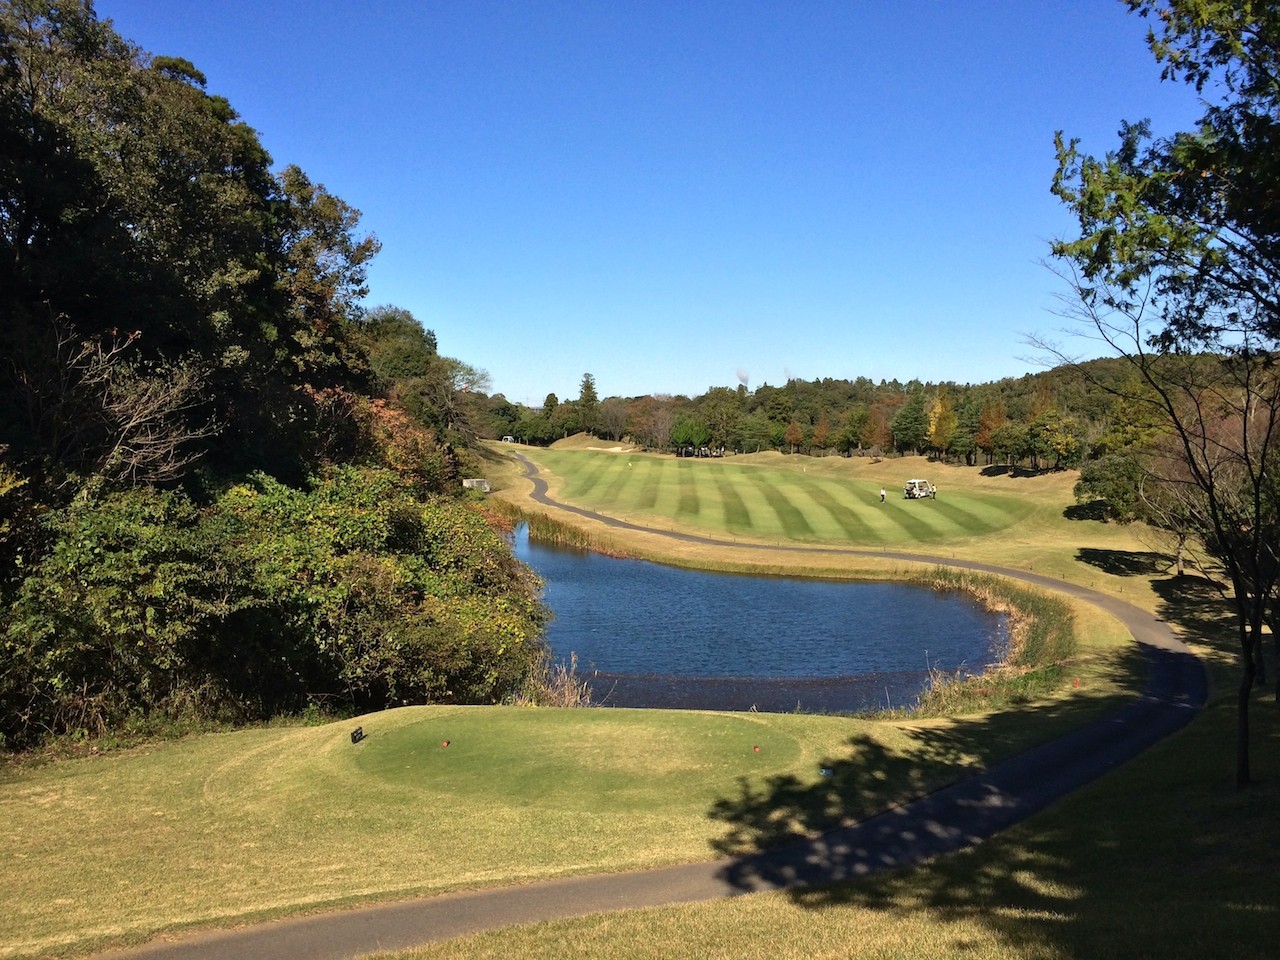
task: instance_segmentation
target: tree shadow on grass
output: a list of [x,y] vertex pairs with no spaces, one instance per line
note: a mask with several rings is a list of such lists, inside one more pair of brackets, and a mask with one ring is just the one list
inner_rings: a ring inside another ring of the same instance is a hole
[[1098,500],[1070,505],[1064,509],[1063,515],[1067,520],[1083,521],[1088,520],[1104,522],[1108,520],[1105,501]]
[[1034,470],[1023,466],[994,464],[983,467],[980,472],[983,477],[1006,476],[1017,478],[1025,478],[1036,477],[1052,471],[1046,470]]
[[1133,551],[1087,548],[1081,548],[1076,555],[1077,560],[1113,575],[1150,577],[1159,576],[1169,571],[1175,561],[1167,555],[1148,551]]
[[[809,871],[804,883],[833,875],[863,875],[883,865],[875,856],[864,863],[859,860],[866,852],[850,851],[845,855],[823,847],[831,831],[867,820],[901,802],[925,796],[954,781],[1015,756],[1042,741],[1067,734],[1120,708],[1130,697],[1122,691],[1142,676],[1143,657],[1135,647],[1116,651],[1098,681],[1069,698],[1049,703],[1024,704],[975,719],[956,719],[944,726],[922,725],[905,729],[908,746],[893,750],[864,733],[851,737],[837,754],[823,758],[809,778],[784,773],[759,781],[740,778],[736,796],[719,798],[709,812],[710,819],[724,823],[727,832],[713,845],[719,854],[741,858],[727,870],[732,883],[748,886],[790,887],[801,881],[795,861],[754,855],[801,843],[816,853],[818,869]],[[906,854],[889,858],[908,863]]]
[[[983,953],[992,938],[1020,957],[1199,957],[1215,955],[1230,941],[1233,957],[1271,958],[1280,929],[1280,891],[1275,880],[1280,828],[1273,825],[1265,837],[1232,829],[1231,822],[1267,822],[1280,788],[1265,796],[1241,793],[1178,760],[1181,735],[1130,761],[1138,773],[1059,800],[1036,801],[1037,788],[1058,774],[1054,754],[1016,788],[1005,789],[1000,757],[1022,748],[1032,711],[1039,734],[1071,742],[1080,730],[1094,730],[1061,756],[1061,768],[1142,723],[1121,725],[1116,718],[1151,698],[1081,698],[908,731],[910,745],[896,750],[865,736],[852,736],[841,751],[821,761],[822,775],[811,781],[791,774],[740,784],[737,795],[720,799],[708,814],[727,828],[716,849],[729,857],[722,876],[739,890],[783,889],[800,906],[822,911],[843,907],[873,910],[915,924],[936,924],[935,956]],[[1165,614],[1189,625],[1220,626],[1221,611],[1207,582],[1159,584],[1170,593]],[[935,803],[937,782],[962,776],[975,760],[992,767],[975,778],[957,804]],[[894,790],[926,794],[914,814],[900,806],[872,816]],[[1144,652],[1135,643],[1116,655],[1116,676],[1130,676]],[[1031,814],[1052,802],[1056,811],[1006,831],[1004,819]],[[1216,738],[1201,724],[1187,728],[1187,737]],[[1280,755],[1280,736],[1269,736],[1270,753]],[[941,857],[972,842],[971,849]]]
[[1178,626],[1189,636],[1206,641],[1213,645],[1230,645],[1234,640],[1235,619],[1230,604],[1225,601],[1220,586],[1210,579],[1195,574],[1153,581],[1153,589],[1160,599],[1159,615]]

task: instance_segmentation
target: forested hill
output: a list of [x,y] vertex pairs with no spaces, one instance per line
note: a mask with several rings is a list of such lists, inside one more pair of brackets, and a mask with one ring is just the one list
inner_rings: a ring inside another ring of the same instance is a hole
[[924,453],[961,463],[1026,463],[1036,469],[1072,467],[1116,444],[1116,424],[1134,416],[1115,399],[1129,387],[1132,371],[1120,357],[1059,366],[1020,377],[979,384],[874,381],[862,375],[853,379],[791,380],[781,387],[716,387],[697,397],[656,395],[599,400],[594,376],[584,375],[578,399],[563,399],[549,393],[540,409],[511,404],[500,395],[481,400],[474,417],[487,437],[513,436],[526,443],[546,444],[582,430],[614,440],[625,438],[655,450],[775,451],[806,454],[884,455]]
[[544,613],[534,584],[481,514],[456,496],[471,429],[459,397],[484,385],[482,373],[438,353],[434,336],[401,309],[361,310],[366,268],[380,245],[359,228],[359,213],[294,166],[275,167],[256,134],[187,60],[148,56],[96,17],[90,2],[0,0],[0,642],[0,739],[15,747],[67,732],[88,734],[175,717],[250,720],[316,705],[363,709],[410,701],[493,700],[509,695],[541,658]]

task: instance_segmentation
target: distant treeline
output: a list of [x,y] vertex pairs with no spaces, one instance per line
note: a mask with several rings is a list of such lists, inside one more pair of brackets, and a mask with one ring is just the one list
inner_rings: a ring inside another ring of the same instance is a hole
[[551,393],[538,410],[509,403],[501,395],[475,398],[475,424],[489,437],[511,436],[523,442],[542,445],[584,430],[617,442],[626,439],[653,450],[701,453],[776,451],[814,455],[870,455],[927,454],[954,462],[1025,464],[1034,469],[1073,467],[1106,443],[1118,415],[1109,385],[1120,385],[1128,370],[1121,359],[1099,359],[1084,364],[1085,371],[1068,366],[981,385],[836,379],[792,380],[780,387],[764,385],[755,389],[716,387],[695,398],[662,395],[596,400],[594,377],[585,375],[579,399],[562,401]]

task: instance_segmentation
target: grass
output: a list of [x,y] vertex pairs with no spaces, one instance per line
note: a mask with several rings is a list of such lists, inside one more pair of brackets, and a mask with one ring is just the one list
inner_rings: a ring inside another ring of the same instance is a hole
[[[855,816],[950,780],[958,768],[1008,753],[1043,735],[1046,722],[1063,729],[1114,697],[1124,672],[1114,663],[1110,680],[1103,676],[1054,717],[1006,714],[974,739],[972,727],[943,720],[860,721],[824,716],[500,707],[415,707],[318,727],[258,729],[197,737],[89,758],[8,767],[0,788],[0,860],[6,867],[7,909],[0,917],[0,957],[64,954],[194,925],[228,924],[351,903],[572,874],[610,871],[705,859],[715,854],[735,826],[708,813],[781,776],[816,791],[810,829],[820,829],[819,768],[841,765],[854,769],[854,755],[876,755],[884,774],[864,783],[849,811]],[[920,744],[927,739],[951,745],[920,759]],[[358,724],[367,738],[353,745],[349,733]]]
[[1231,709],[1219,702],[1183,733],[1024,824],[979,847],[926,865],[853,883],[682,906],[613,913],[497,930],[396,954],[397,960],[474,960],[516,955],[529,960],[607,956],[633,960],[691,956],[704,960],[750,960],[956,958],[979,960],[1194,960],[1222,956],[1251,960],[1272,959],[1280,927],[1280,871],[1275,810],[1280,797],[1274,774],[1280,754],[1280,727],[1272,712],[1255,746],[1271,765],[1271,780],[1245,792],[1231,788]]
[[[699,859],[821,829],[840,805],[852,817],[1066,730],[1131,693],[1138,674],[1135,652],[1113,620],[1086,604],[1070,604],[1084,648],[1060,667],[1062,684],[999,699],[969,698],[949,718],[863,718],[521,708],[409,708],[322,727],[247,730],[43,765],[16,763],[0,772],[0,851],[8,904],[0,919],[0,957],[71,954],[185,927],[217,925],[439,891]],[[1255,768],[1266,781],[1253,791],[1232,790],[1232,658],[1213,591],[1162,577],[1162,559],[1134,530],[1071,518],[1068,477],[1017,478],[933,469],[924,463],[816,461],[777,457],[744,464],[752,476],[721,473],[714,485],[722,519],[710,524],[712,493],[684,494],[659,482],[669,466],[655,457],[645,495],[723,534],[770,497],[725,493],[776,471],[779,488],[806,517],[816,547],[838,545],[839,512],[798,496],[809,470],[875,491],[895,477],[930,476],[948,496],[991,505],[1021,497],[1017,520],[982,536],[957,525],[921,550],[1032,568],[1124,596],[1189,630],[1215,672],[1216,697],[1203,717],[1180,735],[1029,823],[969,853],[859,884],[510,929],[442,944],[401,956],[837,957],[1183,957],[1213,955],[1229,942],[1233,957],[1271,956],[1280,933],[1280,829],[1273,813],[1280,798],[1280,713],[1256,707]],[[573,518],[582,536],[624,552],[692,565],[838,576],[902,576],[921,565],[872,557],[784,550],[754,534],[733,550],[715,549]],[[493,459],[490,476],[503,499],[533,511],[519,467]],[[626,455],[589,451],[561,461],[557,494],[598,459],[624,462]],[[591,496],[621,496],[625,482],[601,466]],[[347,734],[357,724],[370,736],[354,746]],[[679,467],[692,484],[705,463]],[[799,785],[784,796],[768,789],[781,781]]]
[[[640,453],[613,454],[539,449],[523,451],[558,479],[554,491],[567,502],[638,523],[661,521],[681,530],[725,537],[812,544],[857,544],[870,547],[946,543],[996,534],[1025,520],[1034,508],[1005,484],[991,483],[980,487],[952,481],[955,468],[898,461],[858,461],[837,457],[820,459],[764,454],[722,459],[680,459]],[[930,473],[946,492],[934,500],[905,501],[900,493],[908,466]],[[885,504],[878,499],[881,485],[891,492]]]

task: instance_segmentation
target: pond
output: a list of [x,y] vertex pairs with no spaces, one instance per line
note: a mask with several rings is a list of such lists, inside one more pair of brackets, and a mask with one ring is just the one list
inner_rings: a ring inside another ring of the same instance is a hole
[[1006,644],[1005,619],[984,609],[969,595],[898,583],[838,581],[707,573],[531,542],[523,525],[516,533],[515,553],[545,580],[544,600],[556,616],[546,634],[555,659],[563,663],[576,654],[578,675],[590,683],[593,704],[629,707],[734,710],[840,712],[913,706],[928,683],[930,671],[978,673],[1002,657]]

